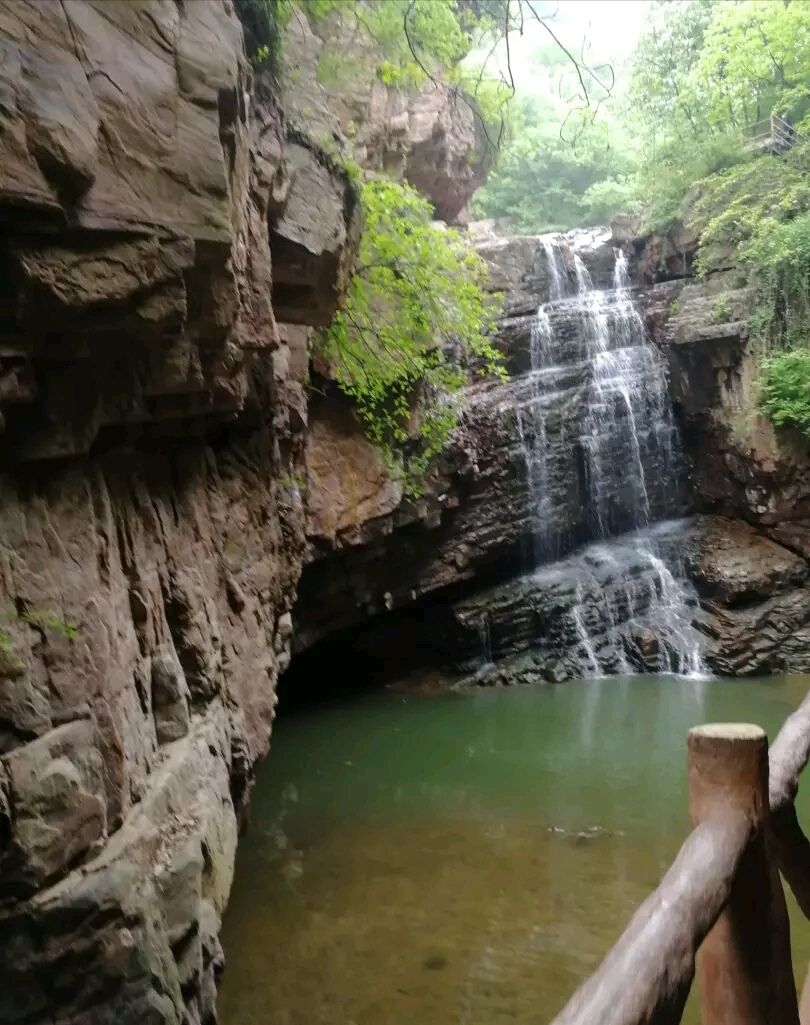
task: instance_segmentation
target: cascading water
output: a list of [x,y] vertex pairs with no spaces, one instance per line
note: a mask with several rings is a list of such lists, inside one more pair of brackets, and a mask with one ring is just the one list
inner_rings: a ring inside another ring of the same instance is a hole
[[[527,484],[532,505],[532,561],[536,563],[551,555],[551,536],[545,526],[548,512],[547,461],[546,410],[543,403],[541,379],[550,359],[550,347],[553,337],[550,319],[544,308],[540,306],[531,329],[529,351],[530,358],[529,383],[530,398],[527,404],[516,409],[517,428],[527,474]],[[562,288],[561,278],[553,254],[548,257],[553,271],[550,275],[552,292],[560,292]]]
[[[646,648],[645,660],[660,670],[693,675],[701,674],[701,636],[692,624],[697,601],[684,572],[670,564],[672,545],[664,552],[651,525],[670,512],[680,470],[676,427],[670,400],[665,366],[632,299],[625,253],[615,249],[612,288],[596,289],[581,256],[570,252],[567,266],[558,240],[547,236],[539,239],[546,263],[549,301],[538,309],[529,339],[530,368],[526,388],[515,412],[529,495],[533,538],[532,564],[536,566],[559,556],[560,527],[555,518],[555,496],[560,490],[559,480],[572,478],[571,451],[561,424],[550,432],[548,417],[563,401],[581,412],[568,417],[568,430],[580,455],[589,534],[599,541],[584,560],[566,560],[577,577],[575,599],[570,611],[572,637],[584,676],[629,671],[627,652],[635,635]],[[604,567],[616,565],[610,587],[604,587]],[[601,566],[601,577],[589,568],[594,561]],[[572,334],[571,321],[579,326]]]
[[545,257],[549,284],[549,293],[552,301],[562,299],[566,293],[564,282],[566,272],[561,260],[559,250],[547,235],[540,238]]

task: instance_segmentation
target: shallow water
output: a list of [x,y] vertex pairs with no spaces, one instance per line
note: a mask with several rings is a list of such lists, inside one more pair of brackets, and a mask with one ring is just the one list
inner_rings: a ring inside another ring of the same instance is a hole
[[[688,831],[684,736],[690,725],[713,720],[751,721],[764,726],[771,739],[810,686],[810,677],[697,681],[657,676],[580,681],[559,686],[430,697],[380,693],[281,717],[254,794],[251,829],[242,841],[223,940],[228,964],[220,1001],[223,1025],[470,1025],[549,1021],[608,951],[638,904],[652,891]],[[810,925],[794,917],[794,956],[802,982],[810,951]],[[800,813],[810,822],[810,800],[799,799]],[[684,1020],[697,1021],[692,1007]]]

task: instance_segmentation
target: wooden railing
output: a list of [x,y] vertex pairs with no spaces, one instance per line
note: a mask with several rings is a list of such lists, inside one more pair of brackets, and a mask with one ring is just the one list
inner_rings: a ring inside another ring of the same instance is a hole
[[748,132],[746,142],[746,148],[753,150],[767,150],[776,154],[781,153],[806,140],[803,134],[799,132],[787,121],[778,115],[773,115],[752,125]]
[[810,1025],[810,975],[799,1008],[792,969],[789,924],[780,875],[788,882],[802,911],[810,919],[810,842],[799,824],[794,803],[800,775],[810,757],[810,694],[788,719],[769,750],[766,735],[758,726],[743,724],[712,724],[691,729],[687,738],[690,814],[694,828],[655,892],[640,906],[619,940],[590,979],[575,994],[551,1025],[678,1025],[694,978],[697,972],[703,1025]]

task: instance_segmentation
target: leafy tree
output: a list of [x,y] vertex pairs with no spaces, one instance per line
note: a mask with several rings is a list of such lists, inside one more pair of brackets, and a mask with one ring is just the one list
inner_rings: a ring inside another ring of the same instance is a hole
[[706,114],[706,97],[693,88],[692,75],[700,56],[714,5],[711,0],[660,0],[652,5],[646,30],[639,39],[632,60],[628,107],[644,136],[645,144],[654,154],[661,143],[674,137],[693,144],[705,134]]
[[261,52],[261,57],[276,55],[277,26],[286,24],[294,8],[299,6],[327,44],[340,38],[341,46],[325,45],[319,61],[319,79],[330,90],[356,86],[357,77],[375,76],[389,86],[405,90],[422,87],[429,82],[470,106],[492,149],[498,149],[506,137],[507,105],[515,93],[510,41],[523,34],[526,24],[538,26],[546,33],[554,59],[568,68],[579,106],[585,109],[608,93],[612,86],[612,69],[604,66],[592,66],[583,55],[566,47],[553,28],[555,5],[546,0],[236,0],[240,8],[251,14],[246,23],[256,21],[255,10],[262,9],[262,23],[273,40]]
[[430,204],[413,189],[386,179],[373,179],[361,187],[365,227],[347,302],[321,338],[321,354],[329,363],[340,388],[354,401],[369,437],[380,446],[392,470],[401,477],[412,494],[419,490],[419,481],[430,459],[440,451],[455,423],[457,411],[450,397],[466,381],[465,363],[479,372],[502,374],[501,361],[488,336],[495,312],[482,290],[486,272],[484,263],[460,233],[434,225]]
[[633,201],[635,189],[632,180],[633,160],[627,143],[618,127],[604,118],[586,126],[582,132],[574,131],[573,141],[561,136],[559,111],[547,96],[520,100],[514,113],[511,140],[500,156],[496,170],[474,199],[473,212],[478,216],[497,217],[514,230],[531,233],[558,230],[602,222]]
[[810,208],[810,178],[806,175],[810,149],[806,144],[795,148],[783,156],[763,155],[735,165],[694,184],[694,197],[686,207],[690,220],[700,232],[699,266],[703,273],[732,263],[746,265],[754,270],[771,266],[777,254],[774,245],[780,236],[776,230],[781,223],[791,221]]
[[743,130],[773,113],[802,117],[810,104],[810,63],[807,58],[810,41],[810,6],[803,0],[742,0],[742,2],[717,4],[707,30],[695,77],[695,88],[703,91],[707,98],[707,122],[715,129],[730,125]]
[[663,227],[679,215],[682,202],[697,181],[751,159],[743,143],[754,124],[774,112],[800,118],[810,105],[810,62],[806,59],[810,37],[810,4],[800,0],[677,0],[656,5],[634,56],[629,106],[643,141],[638,179],[638,191],[645,198],[647,228]]
[[794,427],[810,438],[810,348],[783,351],[766,360],[763,366],[764,375],[761,385],[761,406],[777,426]]
[[343,5],[332,0],[331,9],[325,9],[324,13],[337,12],[343,21],[353,22],[364,38],[372,40],[376,45],[376,75],[386,84],[417,88],[441,69],[452,70],[468,54],[472,39],[461,23],[454,0],[388,0],[384,3],[360,0],[350,5]]
[[669,3],[659,2],[653,6],[647,29],[640,38],[632,60],[627,115],[641,141],[636,181],[639,195],[643,197],[643,227],[648,230],[664,228],[679,216],[683,201],[695,184],[715,171],[736,164],[742,157],[741,140],[736,130],[729,133],[709,121],[709,91],[699,83],[698,71],[708,32],[719,5],[711,0],[675,0]]

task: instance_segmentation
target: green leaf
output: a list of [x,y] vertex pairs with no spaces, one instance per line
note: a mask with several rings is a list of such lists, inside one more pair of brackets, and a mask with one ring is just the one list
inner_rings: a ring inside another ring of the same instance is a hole
[[442,449],[457,419],[457,408],[452,398],[472,372],[503,374],[500,355],[490,341],[497,302],[482,290],[487,268],[461,233],[434,225],[430,204],[412,188],[383,178],[366,182],[361,193],[365,225],[355,270],[346,302],[320,340],[320,353],[331,365],[338,385],[354,401],[369,437],[381,447],[392,470],[413,493],[430,459]]

